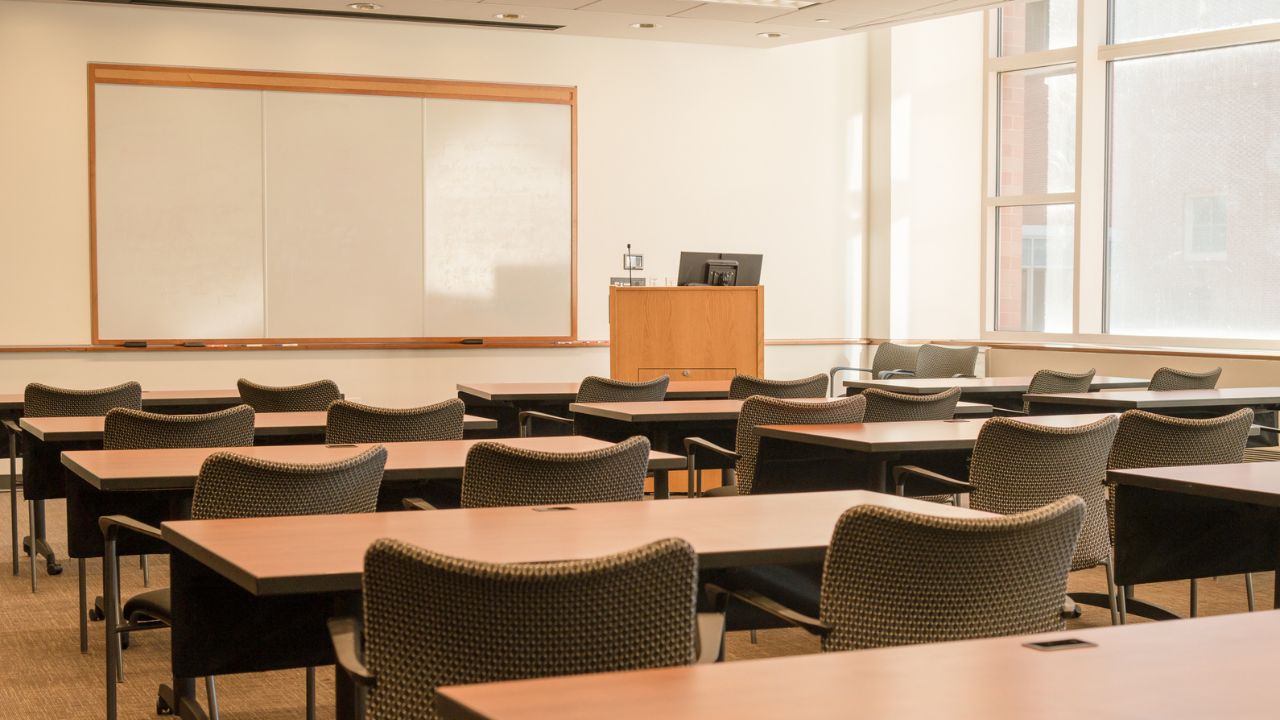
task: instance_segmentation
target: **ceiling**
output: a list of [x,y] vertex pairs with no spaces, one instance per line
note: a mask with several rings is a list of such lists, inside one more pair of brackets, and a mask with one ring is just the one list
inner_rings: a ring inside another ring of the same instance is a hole
[[[844,35],[876,27],[954,13],[997,4],[1003,0],[826,0],[809,4],[810,0],[720,0],[712,3],[695,0],[368,0],[381,7],[360,12],[347,5],[355,0],[101,0],[108,2],[248,11],[287,12],[310,15],[336,15],[405,22],[418,21],[494,25],[519,31],[759,47],[770,47]],[[761,36],[767,33],[779,33],[780,37]]]

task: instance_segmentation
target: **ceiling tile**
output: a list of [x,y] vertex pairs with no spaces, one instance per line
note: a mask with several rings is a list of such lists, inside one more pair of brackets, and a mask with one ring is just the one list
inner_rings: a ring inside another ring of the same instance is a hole
[[708,2],[680,13],[675,17],[736,22],[755,23],[792,11],[786,8],[712,2]]
[[597,0],[579,7],[582,11],[628,13],[652,16],[667,16],[691,9],[701,4],[691,0]]

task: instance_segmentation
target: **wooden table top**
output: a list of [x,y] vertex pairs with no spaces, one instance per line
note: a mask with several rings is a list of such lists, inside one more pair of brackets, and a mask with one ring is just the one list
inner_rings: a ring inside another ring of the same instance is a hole
[[1114,483],[1266,506],[1280,507],[1280,462],[1255,462],[1249,463],[1150,468],[1108,471],[1108,479]]
[[[874,387],[901,393],[930,394],[944,391],[952,387],[961,387],[962,393],[1024,393],[1028,390],[1032,376],[995,376],[979,378],[939,378],[929,379],[915,378],[875,379],[851,379],[843,381],[846,387],[865,389]],[[1149,379],[1106,376],[1096,376],[1091,384],[1091,390],[1115,388],[1147,388]]]
[[[743,400],[686,400],[646,402],[584,403],[572,403],[569,407],[571,412],[631,423],[700,421],[736,421],[740,413]],[[993,409],[988,404],[959,402],[956,408],[956,416],[990,415]],[[839,398],[813,398],[804,401],[813,403],[831,402]]]
[[1066,405],[1083,405],[1093,407],[1110,407],[1127,409],[1159,408],[1240,406],[1271,404],[1280,404],[1280,387],[1245,387],[1207,390],[1137,391],[1121,391],[1101,393],[1038,393],[1025,395],[1023,399],[1035,403],[1046,403]]
[[[987,422],[986,418],[952,420],[812,425],[764,425],[756,427],[756,434],[760,436],[861,452],[878,453],[929,450],[960,450],[972,448],[983,425]],[[1044,426],[1067,427],[1087,424],[1114,414],[1080,414],[1018,417],[1018,421]]]
[[749,496],[682,501],[610,503],[565,506],[571,510],[521,507],[341,515],[167,522],[161,525],[166,541],[256,595],[359,590],[365,549],[377,538],[396,538],[455,557],[492,562],[541,562],[599,557],[669,537],[683,537],[693,545],[704,568],[766,563],[821,560],[838,517],[851,506],[873,504],[950,517],[988,517],[979,511],[864,491],[847,491]]
[[[88,450],[62,452],[62,463],[72,472],[100,491],[128,491],[186,489],[193,487],[203,461],[212,453],[223,451],[280,462],[309,463],[333,462],[355,455],[370,446],[287,445],[234,448],[208,448],[141,450]],[[468,450],[480,440],[467,440],[394,443],[383,443],[389,453],[384,474],[385,479],[455,479],[460,477]],[[592,450],[612,445],[605,441],[579,436],[553,436],[494,440],[508,445],[554,452],[574,452]],[[650,451],[649,470],[682,470],[686,464],[685,456]]]
[[[105,419],[101,416],[81,416],[77,417],[25,417],[20,420],[21,428],[37,439],[48,442],[101,441]],[[323,434],[326,427],[327,411],[255,413],[255,435],[259,437]],[[491,430],[497,428],[497,420],[464,415],[464,430]]]
[[[1245,718],[1258,719],[1276,717],[1273,671],[1275,648],[1280,645],[1280,610],[1165,622],[1069,631],[1033,636],[1011,637],[640,671],[565,677],[443,688],[438,700],[445,720],[585,720],[606,717],[616,720],[701,720],[726,716],[736,720],[892,718],[896,720],[1079,720]],[[1023,647],[1028,640],[1083,639],[1097,646],[1046,652]]]
[[[457,390],[491,401],[524,401],[569,402],[575,401],[580,382],[533,382],[527,383],[498,382],[494,383],[457,383]],[[673,399],[719,399],[727,397],[730,380],[708,380],[704,381],[671,381],[668,386],[667,397]]]
[[[142,394],[142,407],[160,407],[178,405],[182,406],[219,405],[242,402],[237,388],[227,390],[144,390]],[[0,393],[0,410],[7,411],[22,410],[24,402],[24,393]]]

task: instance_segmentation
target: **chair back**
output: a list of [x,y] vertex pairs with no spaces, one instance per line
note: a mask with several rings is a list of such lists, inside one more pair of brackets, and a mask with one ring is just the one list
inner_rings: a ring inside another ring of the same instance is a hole
[[670,378],[666,374],[652,380],[639,382],[632,382],[594,376],[583,378],[576,396],[576,401],[580,403],[619,402],[644,402],[664,400]]
[[335,382],[327,379],[293,386],[272,386],[262,385],[242,378],[237,381],[239,393],[242,400],[259,412],[291,412],[324,411],[334,401],[342,399],[342,395]]
[[820,618],[833,628],[823,641],[823,650],[834,651],[1036,633],[1063,629],[1061,616],[1073,552],[1086,512],[1084,500],[1067,496],[1045,506],[1009,516],[977,519],[925,515],[873,505],[857,506],[845,512],[839,520],[826,555],[820,600]]
[[885,342],[878,345],[872,360],[871,370],[874,379],[878,379],[882,372],[897,370],[915,371],[920,346],[914,346]]
[[1087,424],[1065,427],[1040,425],[1007,418],[993,418],[986,421],[978,436],[970,462],[970,481],[974,488],[970,495],[970,506],[974,509],[1009,515],[1034,509],[1068,496],[1077,496],[1084,500],[1087,510],[1072,566],[1073,571],[1092,567],[1111,559],[1111,546],[1108,531],[1105,478],[1108,456],[1118,423],[1115,417],[1109,416]]
[[378,539],[366,552],[363,580],[365,661],[378,680],[369,692],[367,709],[370,720],[434,719],[441,716],[436,703],[438,687],[464,684],[686,665],[696,658],[696,626],[697,558],[690,544],[680,539],[666,539],[614,555],[579,561],[518,564],[495,564],[452,558],[393,539]]
[[239,518],[299,515],[339,514],[374,512],[387,455],[386,448],[375,446],[346,459],[328,463],[312,464],[281,463],[249,457],[231,452],[216,452],[204,461],[195,485],[191,515],[193,519]]
[[105,416],[113,408],[141,409],[141,384],[132,381],[111,387],[85,390],[60,388],[39,383],[28,384],[25,389],[23,415],[30,417],[58,417]]
[[889,422],[906,421],[945,420],[954,418],[956,406],[961,394],[961,388],[954,387],[942,392],[924,395],[892,392],[877,388],[866,388],[861,395],[867,399],[863,422]]
[[235,447],[253,446],[255,436],[255,412],[247,404],[205,414],[167,415],[126,408],[111,409],[104,418],[103,448],[109,450],[177,448]]
[[[1095,373],[1095,369],[1091,368],[1083,373],[1071,373],[1049,369],[1043,369],[1036,372],[1028,386],[1027,394],[1056,393],[1081,393],[1090,391]],[[1024,400],[1023,407],[1024,412],[1030,412],[1030,403]]]
[[1108,461],[1107,469],[1127,469],[1189,465],[1230,464],[1242,462],[1253,418],[1253,410],[1245,408],[1224,416],[1207,419],[1171,417],[1140,410],[1129,410],[1121,415]]
[[547,452],[493,442],[477,442],[467,454],[461,488],[461,507],[466,508],[636,501],[642,500],[650,450],[648,438],[636,436],[602,449],[580,452]]
[[431,405],[413,408],[381,408],[343,400],[335,401],[328,406],[326,428],[326,444],[459,440],[463,438],[464,403],[459,399],[453,398]]
[[1205,372],[1195,372],[1166,367],[1161,367],[1154,373],[1147,389],[1153,391],[1188,390],[1214,389],[1220,377],[1222,371],[1221,367]]
[[777,424],[818,424],[857,423],[863,420],[866,401],[861,395],[843,397],[827,402],[809,402],[772,398],[764,396],[753,396],[743,402],[736,427],[735,449],[739,456],[735,464],[736,485],[739,494],[752,494],[755,489],[756,468],[759,457],[759,438],[754,431],[755,426]]
[[956,348],[930,344],[920,347],[917,358],[915,376],[919,378],[947,378],[959,375],[966,376],[974,375],[979,348],[975,346]]
[[774,380],[739,374],[732,379],[728,398],[733,399],[744,399],[756,395],[787,399],[822,398],[827,395],[828,377],[824,374],[816,374],[808,377],[792,380]]

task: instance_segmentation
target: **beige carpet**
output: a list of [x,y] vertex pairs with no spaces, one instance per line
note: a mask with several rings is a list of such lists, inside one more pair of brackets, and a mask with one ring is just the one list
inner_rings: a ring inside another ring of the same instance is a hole
[[[39,593],[31,594],[25,556],[20,577],[12,577],[8,565],[8,512],[0,520],[4,565],[0,580],[0,718],[84,720],[104,717],[103,624],[90,624],[90,653],[82,656],[78,648],[76,563],[64,559],[65,573],[49,578],[40,567]],[[220,703],[225,720],[279,720],[304,717],[304,678],[301,670],[219,678]],[[132,647],[125,652],[126,681],[120,688],[120,718],[127,720],[153,718],[156,686],[168,679],[168,631],[135,634]],[[760,632],[757,645],[751,643],[746,633],[733,633],[728,640],[728,656],[733,660],[818,652],[818,642],[800,630],[774,630]],[[1201,613],[1207,615],[1245,611],[1244,583],[1240,577],[1201,581]],[[1138,596],[1185,614],[1188,604],[1187,583],[1183,582],[1139,587]],[[52,502],[48,511],[52,543],[61,556],[65,553],[64,509],[61,502]],[[319,671],[320,718],[333,717],[333,669]],[[1103,590],[1106,584],[1101,571],[1086,571],[1072,576],[1072,590]],[[141,574],[135,562],[124,562],[123,577],[126,594],[141,589]],[[1259,608],[1272,607],[1272,578],[1269,574],[1256,577]],[[1084,616],[1071,626],[1106,625],[1109,621],[1107,611],[1084,607]],[[152,560],[152,584],[157,587],[168,582],[165,558]],[[88,562],[90,597],[101,592],[100,562]]]

